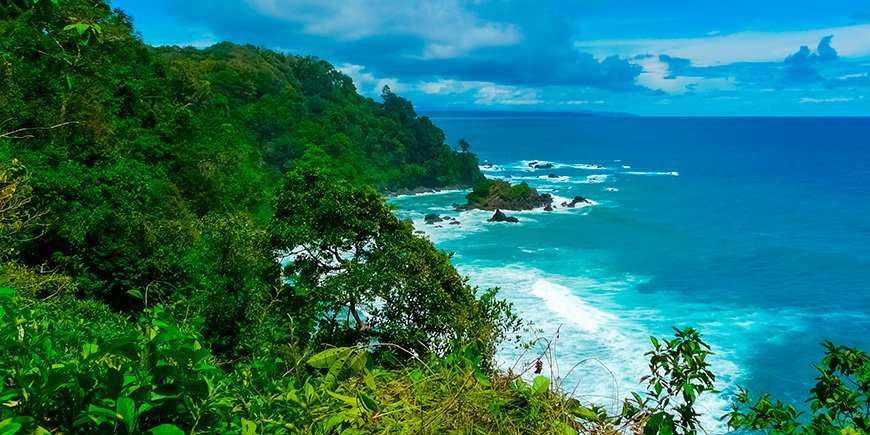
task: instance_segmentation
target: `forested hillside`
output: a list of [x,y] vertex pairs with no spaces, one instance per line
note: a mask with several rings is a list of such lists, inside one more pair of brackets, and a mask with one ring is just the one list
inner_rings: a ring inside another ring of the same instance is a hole
[[381,102],[359,96],[350,79],[322,60],[226,43],[203,49],[147,46],[135,35],[128,17],[102,0],[0,0],[0,379],[0,433],[444,433],[608,433],[646,428],[644,433],[692,433],[697,430],[696,397],[712,389],[714,379],[705,360],[710,351],[693,329],[677,330],[674,340],[653,341],[648,396],[635,395],[617,416],[571,397],[539,372],[550,345],[527,344],[534,364],[498,371],[494,357],[499,345],[508,345],[523,325],[495,289],[473,289],[451,264],[449,256],[395,217],[379,191],[417,187],[469,187],[483,180],[475,154],[446,145],[443,132],[426,117],[418,117],[409,101],[384,88]]
[[454,151],[444,141],[444,134],[428,118],[415,116],[411,103],[385,89],[382,104],[358,95],[350,79],[321,59],[284,55],[259,48],[222,43],[204,50],[189,48],[150,48],[133,35],[128,19],[100,3],[64,1],[59,7],[47,1],[23,8],[3,7],[0,74],[0,123],[4,139],[0,152],[4,162],[14,158],[26,169],[36,208],[45,213],[42,237],[23,236],[19,250],[22,262],[74,277],[78,294],[103,299],[118,309],[131,306],[124,293],[129,288],[151,288],[161,293],[217,284],[241,288],[247,283],[230,283],[208,252],[209,235],[220,234],[242,242],[252,242],[252,235],[232,233],[262,229],[272,215],[272,194],[283,173],[299,168],[324,170],[333,178],[380,188],[466,186],[482,179],[474,154]]

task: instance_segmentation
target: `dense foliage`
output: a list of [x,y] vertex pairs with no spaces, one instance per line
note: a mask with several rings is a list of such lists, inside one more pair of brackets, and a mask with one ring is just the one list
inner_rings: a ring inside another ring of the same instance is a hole
[[[0,433],[146,433],[168,435],[187,433],[447,433],[621,433],[644,429],[646,433],[692,433],[656,419],[667,410],[662,407],[633,408],[636,414],[609,417],[604,409],[564,396],[546,377],[538,375],[526,381],[521,374],[502,374],[485,369],[479,352],[472,346],[458,346],[444,356],[421,356],[391,367],[377,363],[379,348],[391,345],[335,347],[313,354],[294,353],[285,358],[272,357],[240,362],[220,368],[197,332],[201,319],[176,320],[167,310],[157,307],[146,309],[133,319],[110,312],[105,305],[63,297],[46,302],[26,300],[9,288],[0,288],[0,347],[0,373],[4,381],[0,388],[3,407],[0,416]],[[678,358],[673,369],[691,373],[702,373],[706,366],[693,366]],[[667,378],[666,383],[670,389],[677,379]]]
[[[500,201],[531,209],[551,200],[528,186],[484,180],[466,140],[451,150],[441,130],[415,113],[410,102],[385,88],[380,103],[358,95],[350,79],[322,60],[224,43],[205,49],[145,46],[134,33],[127,17],[101,0],[0,0],[0,380],[0,434],[31,433],[447,433],[697,433],[697,396],[712,391],[714,378],[706,361],[711,351],[693,329],[677,330],[673,340],[653,340],[647,393],[632,395],[618,415],[570,397],[531,366],[519,373],[497,371],[493,354],[521,325],[494,289],[478,291],[451,266],[450,257],[396,218],[378,191],[414,187],[475,187],[468,200],[480,207]],[[867,354],[830,345],[815,394],[812,423],[800,423],[794,408],[741,395],[730,420],[732,427],[772,429],[788,433],[812,433],[837,428],[866,431]]]
[[[273,197],[282,173],[294,168],[325,168],[333,178],[384,189],[406,186],[436,187],[471,184],[482,178],[474,154],[453,150],[444,143],[444,134],[427,118],[417,116],[409,102],[385,89],[382,104],[358,95],[350,79],[317,58],[289,56],[254,47],[222,43],[206,49],[147,47],[133,33],[127,17],[97,0],[29,1],[5,3],[0,10],[0,153],[5,192],[14,192],[25,178],[28,190],[8,200],[35,199],[29,211],[10,219],[34,221],[41,213],[45,226],[32,226],[28,234],[16,229],[16,222],[3,222],[4,248],[20,253],[19,262],[72,277],[79,295],[104,301],[117,309],[132,309],[139,305],[125,293],[130,289],[146,289],[152,300],[176,300],[180,296],[205,305],[208,321],[217,328],[236,329],[251,295],[277,285],[278,271],[266,244],[265,230],[273,212]],[[223,330],[218,345],[230,347]]]

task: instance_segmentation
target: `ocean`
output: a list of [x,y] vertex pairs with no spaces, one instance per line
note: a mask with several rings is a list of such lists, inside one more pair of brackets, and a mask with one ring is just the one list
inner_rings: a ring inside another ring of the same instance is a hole
[[[519,223],[487,223],[492,212],[474,211],[455,212],[451,204],[464,202],[465,190],[391,198],[400,218],[409,218],[440,248],[454,253],[454,265],[480,288],[497,287],[523,318],[532,321],[540,336],[555,339],[555,360],[544,369],[581,401],[601,404],[616,412],[629,391],[641,391],[640,377],[648,371],[644,353],[652,348],[648,336],[672,337],[672,327],[695,326],[716,353],[711,359],[720,393],[703,398],[700,408],[706,428],[714,434],[725,430],[718,418],[725,414],[737,385],[771,393],[778,399],[801,403],[808,397],[823,350],[819,343],[826,340],[870,350],[870,118],[681,118],[518,116],[440,116],[433,119],[453,143],[465,137],[481,160],[487,177],[526,183],[558,198],[587,197],[593,204],[581,207],[507,213],[520,219]],[[505,345],[498,356],[503,368],[525,365],[535,356]],[[422,219],[430,212],[457,218],[461,225],[426,225]],[[552,169],[531,169],[530,161],[551,162]]]

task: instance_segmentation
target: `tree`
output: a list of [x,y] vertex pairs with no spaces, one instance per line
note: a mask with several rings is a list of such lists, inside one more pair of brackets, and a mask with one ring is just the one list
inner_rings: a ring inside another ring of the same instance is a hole
[[33,198],[32,189],[28,182],[30,177],[27,170],[17,158],[6,161],[0,161],[0,259],[13,256],[17,251],[16,247],[25,240],[37,237],[39,233],[29,235],[28,231],[36,227],[41,213],[32,209],[31,202]]
[[429,240],[414,236],[411,224],[396,219],[381,196],[372,188],[334,180],[321,171],[298,170],[286,174],[275,201],[276,212],[270,228],[271,244],[277,255],[287,258],[285,277],[296,296],[304,301],[295,315],[315,319],[315,333],[332,336],[327,340],[337,344],[349,344],[366,338],[395,343],[419,353],[445,354],[455,342],[475,342],[484,346],[486,350],[509,329],[517,326],[509,305],[495,298],[493,289],[478,299],[476,293],[449,263],[449,255],[436,249]]
[[463,153],[468,153],[469,151],[470,146],[469,142],[465,139],[464,138],[460,138],[458,142],[460,148]]

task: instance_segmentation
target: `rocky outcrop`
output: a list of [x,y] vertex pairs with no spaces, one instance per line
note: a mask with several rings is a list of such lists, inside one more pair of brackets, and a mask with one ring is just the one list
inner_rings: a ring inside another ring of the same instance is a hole
[[487,180],[477,185],[472,192],[466,196],[468,200],[466,207],[471,209],[494,210],[500,209],[507,210],[529,210],[537,208],[541,208],[552,205],[553,199],[550,194],[538,194],[536,190],[530,187],[524,182],[513,186],[506,182],[498,180]]
[[563,202],[561,205],[564,207],[575,208],[577,204],[590,204],[590,201],[583,197],[578,195],[573,198],[571,202]]
[[545,162],[532,161],[528,163],[528,167],[535,169],[549,169],[553,168],[553,164]]
[[432,214],[427,214],[424,218],[424,222],[427,224],[431,225],[440,222],[444,221],[445,219],[441,217],[437,214],[431,213]]
[[488,219],[488,222],[504,222],[517,223],[520,221],[516,217],[508,216],[499,209],[496,209],[494,214],[492,218]]

